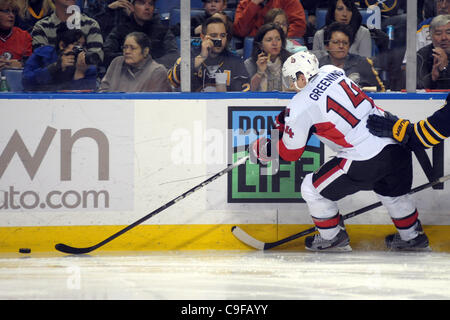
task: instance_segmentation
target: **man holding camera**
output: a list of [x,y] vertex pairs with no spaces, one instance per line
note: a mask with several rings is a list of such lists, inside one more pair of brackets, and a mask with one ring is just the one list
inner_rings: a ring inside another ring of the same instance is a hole
[[78,29],[82,31],[85,36],[87,49],[86,54],[81,57],[87,57],[86,63],[90,65],[99,65],[103,59],[103,38],[101,34],[100,27],[97,21],[80,12],[80,8],[76,4],[76,0],[54,0],[55,10],[51,15],[38,21],[31,31],[33,51],[40,47],[48,45],[57,46],[59,45],[56,40],[57,27],[63,24],[69,29]]
[[85,48],[86,40],[85,36],[81,30],[77,29],[68,29],[65,24],[60,24],[57,29],[56,34],[56,38],[57,46],[48,45],[37,48],[26,62],[23,73],[23,84],[25,90],[34,91],[92,91],[96,89],[97,68],[93,64],[89,64],[89,54]]
[[[200,36],[202,41],[200,48],[196,48],[192,53],[191,58],[191,76],[191,91],[213,92],[216,91],[249,91],[250,87],[248,74],[241,58],[230,52],[227,48],[228,41],[231,37],[230,31],[227,25],[221,18],[211,17],[206,20],[202,26],[202,31]],[[180,68],[181,58],[179,58],[175,64],[168,72],[169,80],[174,87],[180,87]]]

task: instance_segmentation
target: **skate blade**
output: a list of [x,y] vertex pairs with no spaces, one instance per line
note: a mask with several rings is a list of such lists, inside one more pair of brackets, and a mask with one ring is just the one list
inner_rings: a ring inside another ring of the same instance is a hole
[[402,252],[431,252],[432,250],[433,249],[429,246],[421,248],[389,248],[389,251]]
[[350,245],[344,245],[346,246],[335,247],[323,249],[314,249],[306,247],[305,247],[308,251],[315,252],[334,253],[352,252],[352,249]]

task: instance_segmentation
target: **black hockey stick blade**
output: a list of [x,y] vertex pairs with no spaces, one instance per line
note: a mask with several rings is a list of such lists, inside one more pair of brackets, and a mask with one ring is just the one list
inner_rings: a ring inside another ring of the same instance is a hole
[[96,246],[84,248],[78,248],[69,246],[65,244],[59,243],[55,245],[55,249],[61,252],[69,254],[85,254],[90,252],[96,249]]
[[[312,233],[316,231],[316,227],[313,227],[274,242],[264,242],[256,239],[237,226],[233,226],[231,229],[232,234],[239,240],[245,244],[253,248],[260,250],[266,250],[274,248],[279,246],[290,241],[294,240]],[[422,185],[416,187],[409,192],[409,194],[413,194],[428,188],[432,187],[437,184],[442,183],[450,179],[450,175],[446,175],[434,181],[426,183]],[[376,208],[382,206],[382,202],[377,202],[372,204],[354,211],[347,214],[343,215],[343,219],[345,220],[356,216]]]
[[70,246],[65,244],[59,243],[55,245],[55,249],[61,252],[69,254],[85,254],[95,250],[101,247],[126,232],[166,209],[193,193],[197,191],[218,178],[244,163],[249,159],[249,154],[209,178],[185,192],[183,194],[172,200],[155,210],[114,234],[102,241],[95,245],[88,247],[81,248],[75,247]]

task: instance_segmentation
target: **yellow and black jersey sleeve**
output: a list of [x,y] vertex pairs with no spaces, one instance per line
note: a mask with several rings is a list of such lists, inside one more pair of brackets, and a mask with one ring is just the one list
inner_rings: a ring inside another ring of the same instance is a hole
[[180,77],[180,68],[181,58],[178,58],[174,65],[171,69],[168,70],[168,77],[169,81],[173,87],[180,87],[180,82],[181,84]]
[[407,143],[413,148],[429,148],[434,146],[440,143],[450,135],[450,103],[444,104],[444,106],[429,117],[414,124],[414,134],[410,137],[410,141]]

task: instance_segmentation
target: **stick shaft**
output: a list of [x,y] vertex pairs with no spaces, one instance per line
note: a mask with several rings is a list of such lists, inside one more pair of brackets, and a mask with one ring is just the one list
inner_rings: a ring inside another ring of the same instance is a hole
[[229,172],[240,165],[245,163],[248,160],[249,156],[245,156],[236,162],[230,165],[216,174],[197,185],[170,201],[143,217],[112,235],[104,240],[93,246],[85,248],[79,248],[73,247],[63,244],[59,244],[55,245],[55,249],[62,252],[72,254],[82,254],[90,252],[106,244],[152,217],[168,208],[202,188],[223,175]]

